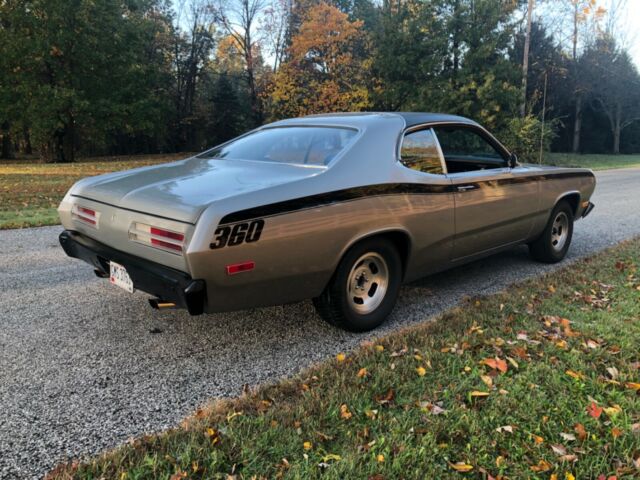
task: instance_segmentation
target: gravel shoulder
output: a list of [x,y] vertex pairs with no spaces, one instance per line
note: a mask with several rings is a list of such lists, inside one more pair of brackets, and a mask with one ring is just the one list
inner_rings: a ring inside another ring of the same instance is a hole
[[[84,264],[67,258],[57,244],[58,227],[0,231],[0,409],[0,478],[37,478],[61,460],[102,451],[135,436],[175,425],[183,416],[212,397],[236,395],[245,387],[287,376],[330,355],[352,348],[364,340],[416,323],[458,303],[463,296],[490,293],[501,290],[513,282],[555,268],[530,261],[525,246],[403,287],[398,305],[387,324],[369,335],[352,334],[329,327],[315,313],[310,302],[224,314],[191,317],[181,311],[152,312],[143,293],[129,295],[98,280]],[[598,185],[593,200],[597,207],[587,219],[577,222],[569,262],[640,234],[640,168],[597,172]]]

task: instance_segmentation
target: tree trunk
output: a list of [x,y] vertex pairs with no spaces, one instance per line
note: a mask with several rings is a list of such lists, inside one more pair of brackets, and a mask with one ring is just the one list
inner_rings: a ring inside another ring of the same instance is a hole
[[572,153],[579,153],[580,149],[580,137],[581,133],[582,113],[582,97],[579,92],[576,96],[575,116],[573,134]]
[[9,130],[10,126],[9,122],[4,122],[1,127],[1,131],[2,139],[0,153],[0,158],[5,159],[10,159],[14,158],[12,144],[10,135]]
[[621,111],[622,109],[619,103],[616,107],[614,126],[613,133],[613,154],[620,154],[620,148],[621,126]]
[[528,0],[528,6],[526,30],[523,61],[522,72],[522,102],[520,108],[520,116],[524,118],[526,114],[527,87],[528,75],[529,55],[531,35],[532,15],[534,4],[534,0]]
[[60,129],[55,132],[52,139],[41,147],[41,156],[46,163],[70,163],[74,161],[74,133],[73,124],[71,123]]

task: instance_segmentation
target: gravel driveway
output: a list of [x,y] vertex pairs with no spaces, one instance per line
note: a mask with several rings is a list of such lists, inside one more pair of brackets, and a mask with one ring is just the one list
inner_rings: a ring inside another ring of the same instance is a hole
[[[57,241],[61,227],[0,231],[0,412],[0,478],[37,478],[58,462],[113,447],[131,437],[173,426],[185,415],[210,398],[238,394],[246,384],[253,385],[292,374],[337,352],[349,350],[365,339],[425,320],[458,302],[464,296],[498,291],[510,283],[554,268],[529,261],[525,246],[424,280],[405,287],[390,321],[374,333],[366,335],[346,334],[327,325],[315,314],[310,302],[225,314],[191,317],[181,311],[152,312],[143,293],[130,295],[96,278],[88,266],[64,255]],[[576,224],[569,260],[590,254],[640,233],[640,168],[599,172],[593,214]]]

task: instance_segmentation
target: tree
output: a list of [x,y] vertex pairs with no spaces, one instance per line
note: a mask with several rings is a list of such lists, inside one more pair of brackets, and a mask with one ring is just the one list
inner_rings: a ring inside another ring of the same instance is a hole
[[640,119],[640,75],[634,65],[628,53],[618,49],[614,40],[609,37],[604,37],[596,42],[586,50],[582,60],[584,64],[587,80],[590,84],[590,94],[592,106],[595,110],[603,113],[608,121],[612,137],[612,152],[616,154],[620,153],[620,142],[622,131]]
[[[46,161],[67,162],[73,161],[80,137],[87,142],[104,142],[105,136],[117,126],[125,123],[132,113],[132,100],[154,93],[144,90],[148,85],[138,79],[144,78],[145,52],[141,26],[147,16],[156,6],[152,0],[124,2],[96,2],[89,0],[8,0],[2,3],[4,21],[8,26],[2,35],[7,53],[5,60],[13,82],[2,86],[3,93],[0,97],[9,97],[13,103],[11,123],[16,130],[28,129],[42,156]],[[142,108],[150,104],[142,102],[138,105]]]
[[259,54],[259,45],[256,39],[256,29],[258,25],[260,16],[265,8],[264,0],[217,0],[215,7],[217,21],[226,33],[235,39],[244,59],[253,118],[255,125],[261,124],[263,115],[262,107],[258,90],[257,71],[260,67]]
[[271,107],[271,115],[275,118],[304,115],[314,113],[340,111],[356,111],[366,109],[370,104],[367,82],[370,69],[370,60],[355,54],[362,51],[367,39],[362,30],[362,21],[349,21],[348,16],[336,8],[325,3],[320,3],[310,9],[307,16],[300,27],[299,33],[293,37],[289,52],[289,60],[282,65],[270,87],[268,96]]
[[240,102],[232,83],[227,75],[223,73],[219,75],[212,94],[213,113],[209,127],[210,136],[207,140],[213,144],[217,144],[222,143],[242,133],[243,124],[245,120]]
[[421,92],[427,84],[434,87],[440,83],[439,75],[442,67],[442,59],[446,54],[447,45],[442,23],[434,3],[424,2],[417,0],[409,0],[401,3],[385,1],[380,8],[379,18],[372,34],[373,39],[372,44],[376,46],[372,61],[372,71],[374,82],[372,95],[375,108],[382,110],[394,110],[419,108]]
[[448,32],[448,45],[441,76],[447,83],[446,87],[425,85],[424,103],[430,107],[467,116],[476,119],[497,132],[507,127],[509,117],[517,115],[520,92],[519,84],[521,80],[519,68],[508,59],[508,52],[513,40],[514,21],[513,15],[518,3],[510,1],[480,0],[441,0],[441,14],[443,18],[445,31]]

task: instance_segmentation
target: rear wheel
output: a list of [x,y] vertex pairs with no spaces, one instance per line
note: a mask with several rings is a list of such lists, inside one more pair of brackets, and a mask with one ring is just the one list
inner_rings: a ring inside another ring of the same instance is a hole
[[355,332],[368,331],[382,324],[394,307],[401,283],[402,273],[401,259],[393,243],[383,238],[375,238],[359,243],[349,250],[340,263],[329,284],[321,295],[313,300],[316,309],[323,319],[338,327]]
[[561,261],[566,255],[572,239],[574,218],[572,209],[568,202],[564,201],[560,201],[554,208],[544,231],[540,237],[529,245],[530,252],[533,258],[539,261],[547,263],[555,263]]

